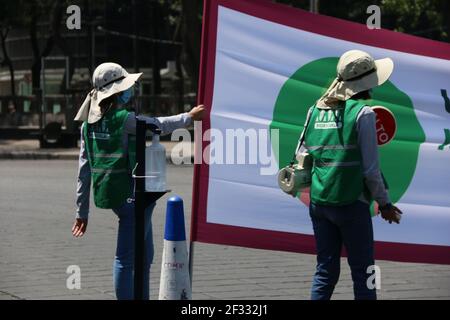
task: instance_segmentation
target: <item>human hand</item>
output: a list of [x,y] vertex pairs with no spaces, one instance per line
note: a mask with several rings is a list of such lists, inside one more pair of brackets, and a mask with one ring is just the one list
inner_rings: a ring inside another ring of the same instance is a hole
[[86,219],[77,218],[74,223],[72,229],[72,233],[74,237],[82,237],[84,234],[86,230],[88,222],[88,220]]
[[199,105],[193,108],[189,111],[189,115],[191,116],[194,121],[198,121],[202,119],[204,115],[205,110],[204,105]]
[[402,211],[395,206],[391,204],[389,204],[384,207],[380,207],[381,214],[382,218],[390,223],[394,222],[398,224],[399,224],[401,217]]

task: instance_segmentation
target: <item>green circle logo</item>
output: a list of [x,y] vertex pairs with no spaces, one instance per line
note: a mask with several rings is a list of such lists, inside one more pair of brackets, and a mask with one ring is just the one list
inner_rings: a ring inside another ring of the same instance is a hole
[[[272,146],[280,169],[289,164],[296,147],[308,110],[326,90],[336,76],[337,57],[330,57],[316,60],[306,64],[300,68],[284,83],[276,100],[270,129],[279,129],[279,147],[275,146],[273,139]],[[394,113],[397,123],[397,131],[393,140],[389,143],[379,147],[380,168],[388,184],[390,197],[393,203],[398,202],[410,184],[416,168],[420,144],[425,141],[425,134],[416,116],[411,99],[391,82],[387,81],[382,85],[373,89],[373,98],[365,102],[369,105],[382,105]],[[310,195],[303,194],[299,196],[302,201],[308,204]]]

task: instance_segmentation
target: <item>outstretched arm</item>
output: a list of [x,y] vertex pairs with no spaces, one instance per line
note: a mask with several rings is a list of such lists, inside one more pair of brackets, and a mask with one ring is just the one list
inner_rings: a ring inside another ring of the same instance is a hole
[[83,131],[84,123],[81,127],[81,142],[79,160],[78,177],[77,181],[76,202],[76,218],[74,224],[72,228],[72,232],[74,236],[79,237],[83,235],[86,230],[89,212],[90,189],[91,179],[91,172],[89,162],[87,156],[87,152],[83,134],[82,135]]
[[[181,128],[187,127],[192,124],[192,121],[201,120],[204,113],[204,108],[202,104],[193,108],[190,112],[182,113],[177,115],[164,117],[155,117],[139,116],[140,119],[144,120],[148,123],[154,124],[161,129],[163,135],[165,134],[169,134],[175,130]],[[130,114],[125,124],[125,129],[126,133],[131,134],[136,134],[136,122],[134,113],[130,113]]]

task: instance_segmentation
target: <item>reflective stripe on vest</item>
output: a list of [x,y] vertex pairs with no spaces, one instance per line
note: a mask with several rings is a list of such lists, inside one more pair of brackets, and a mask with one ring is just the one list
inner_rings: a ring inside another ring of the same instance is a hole
[[305,146],[305,148],[311,151],[322,149],[323,150],[347,150],[356,149],[357,147],[357,145],[326,145],[322,146]]
[[339,162],[327,162],[315,161],[314,164],[317,167],[345,167],[358,166],[360,165],[360,161]]
[[124,173],[130,171],[127,169],[107,169],[97,168],[93,168],[91,169],[92,173],[107,174]]
[[126,157],[126,155],[122,153],[102,153],[95,153],[94,156],[96,158],[122,158]]

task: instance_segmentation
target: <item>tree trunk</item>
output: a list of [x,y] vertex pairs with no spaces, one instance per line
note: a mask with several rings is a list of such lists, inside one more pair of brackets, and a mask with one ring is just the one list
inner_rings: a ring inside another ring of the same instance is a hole
[[37,37],[37,15],[35,10],[33,10],[34,13],[31,19],[30,24],[30,39],[33,56],[33,61],[31,69],[32,75],[32,89],[34,94],[40,87],[40,81],[41,59],[39,45]]
[[[178,46],[175,49],[176,53],[175,56],[176,68],[176,72],[177,78],[175,86],[177,95],[177,104],[179,109],[179,113],[184,112],[184,77],[182,65],[182,47]],[[179,19],[175,28],[174,35],[172,40],[177,42],[180,41],[181,25],[181,19]]]
[[15,78],[13,65],[8,53],[6,46],[6,40],[9,32],[9,28],[4,29],[6,30],[1,30],[1,45],[3,54],[3,58],[2,65],[7,65],[9,69],[10,75],[11,95],[14,106],[16,106],[16,97],[15,82]]
[[201,12],[201,1],[197,0],[182,0],[182,28],[183,56],[184,64],[192,85],[192,90],[197,91],[199,74],[200,60],[201,32],[201,21],[199,18],[199,12]]
[[[160,56],[159,43],[155,42],[151,44],[153,53],[152,55],[153,59],[153,64],[152,68],[153,74],[152,73],[153,79],[153,95],[157,95],[161,94],[161,88],[160,65]],[[152,5],[152,34],[154,39],[160,39],[160,33],[159,31],[161,18],[160,17],[160,12],[159,3],[155,2]]]
[[31,45],[33,53],[33,61],[31,69],[32,73],[32,79],[33,93],[40,89],[41,83],[41,70],[42,66],[41,61],[42,57],[48,56],[53,48],[55,36],[55,32],[59,32],[60,24],[63,12],[61,3],[57,0],[55,0],[52,9],[51,14],[52,18],[50,26],[51,30],[51,35],[48,37],[43,50],[40,51],[38,38],[37,31],[37,24],[39,16],[39,12],[34,1],[32,3],[32,8],[31,12],[33,13],[31,19],[29,28]]
[[69,70],[65,70],[60,87],[60,92],[67,94],[66,81],[66,74],[67,74],[69,86],[75,70],[75,66],[73,62],[73,57],[70,49],[68,46],[66,41],[61,37],[58,35],[56,41],[57,46],[60,48],[64,55],[68,57]]

